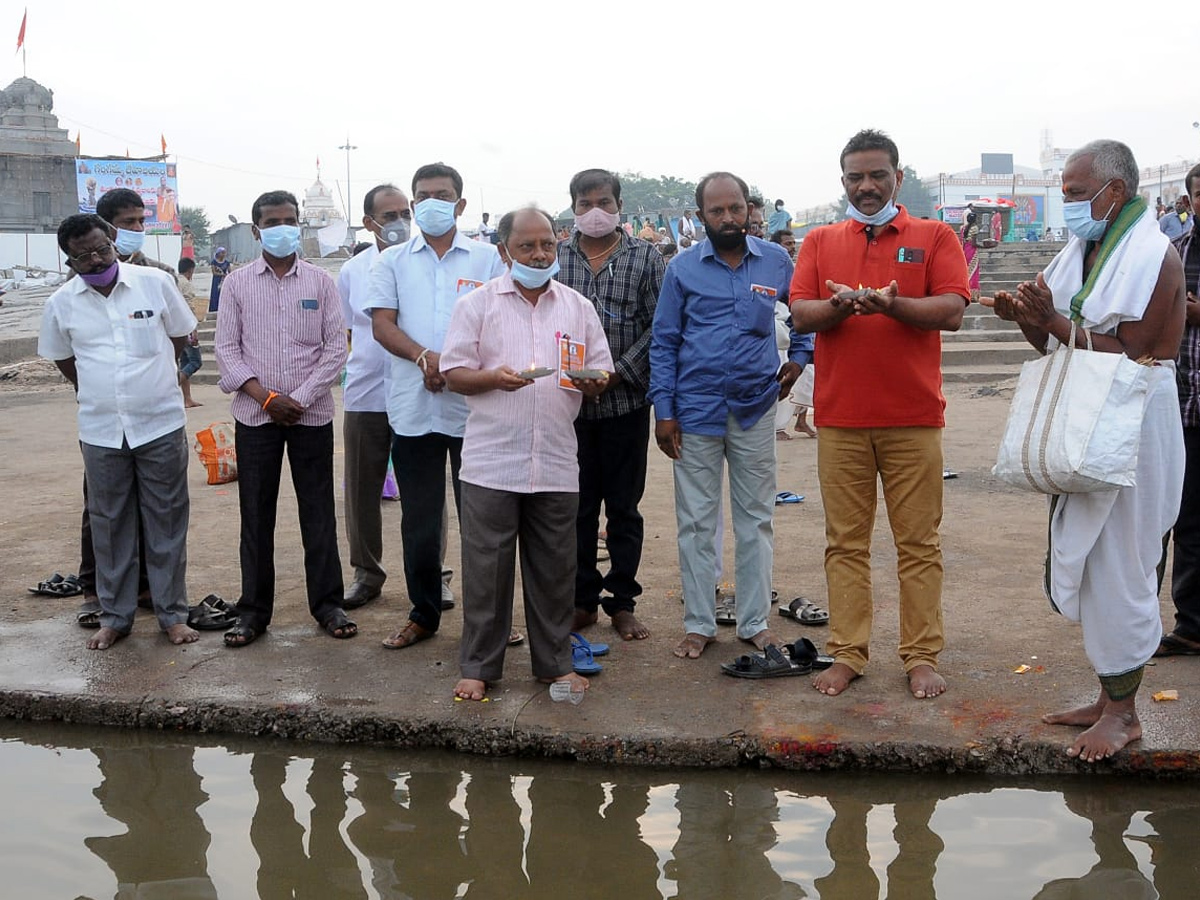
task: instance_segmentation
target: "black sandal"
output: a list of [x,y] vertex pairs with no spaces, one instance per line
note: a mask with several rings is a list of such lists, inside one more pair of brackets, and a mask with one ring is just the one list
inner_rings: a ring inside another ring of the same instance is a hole
[[239,648],[247,646],[252,643],[260,636],[261,632],[252,626],[240,620],[237,625],[225,632],[223,638],[225,646],[231,648]]
[[347,639],[355,637],[358,632],[357,625],[347,617],[343,610],[338,609],[321,623],[321,627],[332,637],[336,639]]

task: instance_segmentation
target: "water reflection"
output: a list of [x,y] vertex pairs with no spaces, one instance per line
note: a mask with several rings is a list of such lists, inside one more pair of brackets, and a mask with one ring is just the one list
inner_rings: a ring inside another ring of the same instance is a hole
[[1200,789],[1187,782],[1140,782],[1107,778],[1028,783],[893,776],[802,775],[764,771],[692,772],[597,768],[355,748],[316,747],[0,723],[1,865],[4,897],[142,900],[238,900],[249,897],[378,900],[617,898],[893,900],[1027,898],[1031,900],[1195,898],[1200,880]]

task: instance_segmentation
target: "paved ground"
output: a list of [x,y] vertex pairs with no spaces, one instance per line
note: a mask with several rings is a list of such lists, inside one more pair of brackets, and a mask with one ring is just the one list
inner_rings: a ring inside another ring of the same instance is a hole
[[[386,561],[393,574],[382,599],[355,614],[362,633],[355,641],[337,642],[320,633],[305,612],[294,499],[285,487],[278,536],[278,616],[267,636],[247,650],[226,651],[217,632],[186,648],[171,647],[146,614],[131,637],[104,654],[83,648],[88,633],[73,624],[77,600],[34,597],[25,588],[55,572],[77,569],[81,471],[71,393],[32,368],[0,385],[0,559],[0,595],[6,607],[0,622],[0,715],[450,748],[482,753],[556,755],[596,761],[723,766],[759,761],[787,767],[863,767],[1004,773],[1071,772],[1089,768],[1062,754],[1074,731],[1040,724],[1040,713],[1093,699],[1096,682],[1081,652],[1079,629],[1051,614],[1038,589],[1045,530],[1045,500],[1002,487],[989,474],[1012,387],[951,386],[946,460],[959,477],[946,483],[945,525],[947,651],[942,662],[951,690],[934,702],[911,699],[897,657],[895,557],[881,504],[874,571],[878,611],[869,672],[843,696],[828,699],[813,690],[807,677],[753,683],[723,676],[717,665],[747,650],[727,629],[699,662],[677,660],[670,652],[681,634],[681,616],[669,463],[653,449],[646,500],[645,594],[637,610],[653,631],[646,641],[622,644],[604,623],[589,629],[588,637],[614,644],[583,705],[555,704],[529,674],[527,648],[510,651],[504,680],[486,704],[454,702],[460,612],[448,612],[438,638],[401,652],[387,652],[378,643],[407,613],[400,563],[399,506],[385,503]],[[1148,670],[1142,706],[1146,737],[1104,771],[1200,772],[1200,660],[1169,659]],[[815,475],[815,440],[779,442],[779,486],[808,496],[802,505],[777,507],[775,584],[784,600],[802,593],[824,602],[822,511]],[[189,582],[193,601],[211,591],[233,600],[238,586],[236,485],[207,487],[200,465],[193,463]],[[200,385],[195,394],[205,405],[189,412],[189,432],[229,417],[227,401],[213,386]],[[772,615],[779,637],[810,636],[820,644],[825,629],[803,628]],[[1149,694],[1169,687],[1179,691],[1178,703],[1153,703]]]

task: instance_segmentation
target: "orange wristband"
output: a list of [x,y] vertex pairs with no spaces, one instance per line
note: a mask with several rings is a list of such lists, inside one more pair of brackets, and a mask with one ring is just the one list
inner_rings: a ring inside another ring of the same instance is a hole
[[273,400],[279,396],[276,392],[270,391],[267,397],[261,405],[262,410],[266,410],[269,405]]

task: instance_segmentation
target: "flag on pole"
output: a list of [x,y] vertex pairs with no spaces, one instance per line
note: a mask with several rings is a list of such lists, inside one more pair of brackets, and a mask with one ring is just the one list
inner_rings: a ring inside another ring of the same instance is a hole
[[25,38],[27,19],[27,9],[26,7],[22,20],[18,35],[16,49],[19,50],[22,48]]
[[162,154],[165,156],[167,152],[167,143],[164,135],[160,134],[161,146]]
[[77,155],[81,155],[81,133],[77,131],[77,135],[75,141]]

